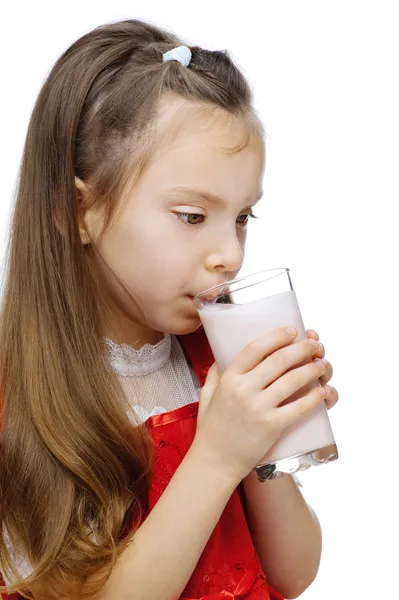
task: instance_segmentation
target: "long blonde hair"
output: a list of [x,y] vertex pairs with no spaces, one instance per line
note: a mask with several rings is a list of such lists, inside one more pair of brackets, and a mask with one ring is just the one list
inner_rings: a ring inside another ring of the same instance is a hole
[[[16,583],[0,591],[16,591],[30,599],[35,580],[45,580],[48,599],[61,598],[65,590],[74,589],[102,567],[110,565],[104,577],[85,597],[90,597],[103,586],[117,558],[139,525],[153,472],[152,442],[145,425],[133,427],[127,413],[127,401],[119,381],[107,368],[103,342],[104,295],[95,268],[96,253],[92,245],[82,245],[79,234],[79,209],[74,182],[75,176],[90,184],[92,199],[106,210],[106,230],[134,166],[136,178],[145,166],[151,147],[148,134],[161,95],[168,91],[223,109],[236,116],[254,115],[249,85],[226,51],[209,51],[192,46],[192,59],[188,69],[175,61],[163,63],[161,54],[185,42],[165,30],[139,20],[126,20],[100,26],[80,38],[57,60],[41,90],[31,116],[20,169],[2,293],[0,332],[1,433],[0,470],[0,572]],[[6,546],[5,530],[14,548],[29,560],[33,574],[24,580],[16,570]]]

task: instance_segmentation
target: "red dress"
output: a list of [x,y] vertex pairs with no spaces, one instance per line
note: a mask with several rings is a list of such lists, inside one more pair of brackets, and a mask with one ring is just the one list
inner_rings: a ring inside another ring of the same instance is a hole
[[[268,584],[252,541],[245,514],[245,499],[242,483],[232,494],[216,526],[182,595],[180,600],[284,600],[282,596]],[[175,410],[150,417],[146,422],[155,443],[155,471],[149,495],[148,515],[162,494],[194,440],[199,403],[195,402]],[[208,370],[215,360],[204,331],[202,327],[195,332],[178,338],[202,385],[204,384]]]
[[[242,483],[232,494],[200,558],[195,569],[182,594],[180,600],[285,600],[282,596],[268,584],[252,541],[245,514],[245,499]],[[194,440],[199,402],[195,402],[172,411],[150,417],[146,422],[155,444],[155,470],[144,518],[146,518],[164,491]],[[208,370],[214,361],[213,355],[204,331],[202,327],[195,332],[178,338],[202,385],[204,384]],[[19,600],[19,595],[8,595],[9,600]]]

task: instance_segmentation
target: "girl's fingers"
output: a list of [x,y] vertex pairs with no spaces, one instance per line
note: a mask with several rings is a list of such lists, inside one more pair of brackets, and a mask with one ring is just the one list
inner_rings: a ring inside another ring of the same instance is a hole
[[310,330],[306,330],[306,335],[308,338],[312,338],[316,340],[317,341],[319,341],[319,336],[317,332],[315,330],[309,329]]
[[325,394],[325,390],[320,387],[312,389],[308,394],[290,403],[280,407],[279,406],[272,417],[277,421],[278,426],[284,429],[292,425],[322,403],[324,403]]
[[326,369],[321,378],[320,382],[323,386],[324,385],[329,382],[333,375],[333,368],[330,362],[328,361],[326,361]]
[[226,370],[231,375],[239,375],[247,373],[252,370],[267,357],[274,352],[282,347],[292,343],[298,332],[291,334],[284,328],[279,328],[253,341],[237,354]]
[[[275,407],[276,407],[282,402],[283,402],[303,387],[313,381],[318,381],[325,367],[324,362],[320,360],[317,360],[295,369],[280,377],[259,394]],[[293,401],[294,405],[297,401]]]
[[326,397],[325,401],[327,409],[329,410],[338,402],[339,396],[337,390],[333,387],[327,385],[325,386],[326,392]]
[[308,363],[318,350],[318,343],[313,340],[306,339],[280,349],[268,357],[254,369],[250,375],[251,379],[249,386],[254,392],[260,389],[264,389],[274,382],[285,373],[291,369],[298,366],[302,363]]

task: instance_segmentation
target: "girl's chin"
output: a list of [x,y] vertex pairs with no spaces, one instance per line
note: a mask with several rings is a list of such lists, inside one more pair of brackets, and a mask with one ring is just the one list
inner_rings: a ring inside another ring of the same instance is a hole
[[184,314],[180,314],[172,324],[169,324],[168,332],[175,335],[183,335],[187,334],[192,333],[198,329],[201,325],[201,321],[198,314],[196,310],[188,312]]

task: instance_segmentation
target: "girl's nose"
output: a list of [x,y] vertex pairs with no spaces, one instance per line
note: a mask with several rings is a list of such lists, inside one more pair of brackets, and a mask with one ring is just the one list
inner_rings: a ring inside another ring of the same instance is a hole
[[218,248],[209,252],[206,258],[206,267],[209,271],[228,272],[232,272],[239,271],[242,265],[244,258],[244,252],[236,236],[235,238],[229,240],[225,239]]

